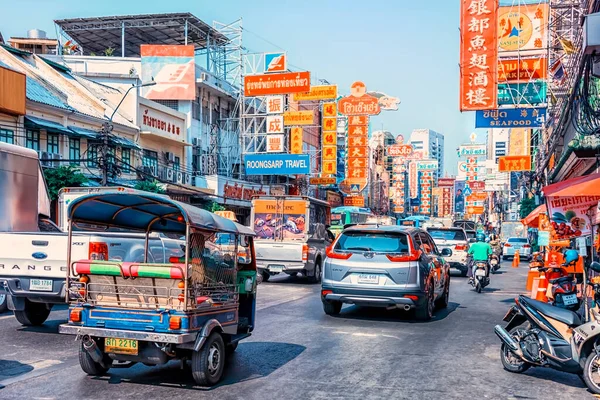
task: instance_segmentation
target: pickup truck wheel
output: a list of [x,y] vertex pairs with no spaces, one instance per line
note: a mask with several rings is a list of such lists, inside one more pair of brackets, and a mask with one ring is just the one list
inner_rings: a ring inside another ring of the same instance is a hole
[[48,317],[50,313],[50,309],[43,303],[37,303],[31,302],[26,299],[25,304],[24,310],[14,310],[14,315],[18,322],[25,326],[37,326],[41,325],[45,322]]
[[218,383],[222,376],[225,360],[225,346],[221,335],[217,332],[213,332],[199,351],[194,351],[192,355],[192,375],[197,384],[204,386],[212,386]]
[[101,376],[105,374],[108,370],[112,364],[112,359],[105,355],[104,358],[104,366],[100,364],[95,362],[90,355],[83,346],[83,342],[81,342],[79,352],[79,362],[82,369],[87,375],[96,376]]
[[317,261],[314,268],[313,275],[314,276],[310,277],[310,281],[313,283],[319,283],[321,280],[321,260]]
[[263,282],[267,282],[269,280],[270,276],[270,274],[266,271],[264,271],[261,273],[262,279]]
[[2,293],[1,295],[0,293],[0,313],[5,312],[7,309],[7,298],[6,294]]

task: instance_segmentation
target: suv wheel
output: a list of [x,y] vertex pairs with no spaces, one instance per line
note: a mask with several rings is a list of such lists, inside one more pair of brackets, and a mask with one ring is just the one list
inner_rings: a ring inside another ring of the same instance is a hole
[[435,304],[437,309],[444,309],[448,307],[449,303],[449,291],[450,281],[449,277],[447,277],[443,292],[441,297],[440,298],[436,300]]
[[434,291],[431,283],[429,283],[426,291],[427,295],[425,304],[421,305],[420,307],[416,308],[416,319],[420,321],[427,321],[433,318],[434,302]]
[[324,312],[328,315],[338,315],[340,312],[342,307],[342,303],[341,302],[333,301],[325,301],[327,300],[323,301],[323,306]]

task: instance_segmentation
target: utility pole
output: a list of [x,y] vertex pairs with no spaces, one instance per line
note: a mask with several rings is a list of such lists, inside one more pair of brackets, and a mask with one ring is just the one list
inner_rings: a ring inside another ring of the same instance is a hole
[[112,129],[112,125],[109,120],[103,124],[100,134],[102,143],[101,146],[101,154],[99,166],[102,171],[102,179],[101,186],[106,187],[108,184],[109,162],[108,163],[109,147],[110,138],[109,136]]

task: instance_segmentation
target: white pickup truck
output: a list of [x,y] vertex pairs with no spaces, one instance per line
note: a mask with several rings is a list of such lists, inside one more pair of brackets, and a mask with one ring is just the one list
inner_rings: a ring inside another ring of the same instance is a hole
[[[66,303],[65,284],[67,269],[68,234],[47,220],[40,219],[38,232],[12,232],[0,233],[0,293],[5,293],[8,308],[13,311],[16,318],[22,325],[40,325],[45,322],[54,304]],[[145,235],[129,232],[118,232],[88,233],[84,231],[73,231],[72,259],[106,259],[130,262],[144,262]],[[148,262],[167,262],[171,256],[183,257],[182,241],[177,238],[155,235],[150,237],[148,248]],[[108,187],[106,188],[67,188],[62,190],[59,196],[59,218],[61,225],[66,224],[66,212],[68,205],[73,199],[91,193],[97,193],[103,191],[136,191],[132,189]]]

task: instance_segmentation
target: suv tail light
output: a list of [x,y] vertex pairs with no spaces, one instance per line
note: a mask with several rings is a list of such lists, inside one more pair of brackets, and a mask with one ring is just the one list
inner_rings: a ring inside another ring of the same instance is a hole
[[508,243],[506,243],[505,242],[504,247],[510,247],[512,246]]
[[302,248],[302,260],[303,262],[307,262],[308,261],[309,247],[308,245],[304,244]]
[[521,247],[525,248],[530,248],[532,247],[528,244],[526,244]]
[[465,243],[464,245],[458,244],[460,245],[456,245],[455,248],[456,251],[465,251],[467,250],[467,246]]
[[101,242],[89,242],[89,260],[97,260],[106,261],[109,259],[108,254],[108,247],[107,243]]
[[341,259],[345,260],[349,259],[352,255],[352,253],[338,253],[334,251],[333,246],[332,244],[331,246],[327,247],[326,252],[327,257],[334,259]]

